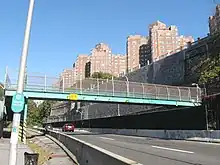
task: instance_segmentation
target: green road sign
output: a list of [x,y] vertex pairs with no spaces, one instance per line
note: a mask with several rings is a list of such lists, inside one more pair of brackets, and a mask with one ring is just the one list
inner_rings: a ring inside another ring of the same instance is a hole
[[16,93],[12,98],[12,103],[11,108],[13,112],[18,113],[22,111],[24,109],[25,99],[23,94]]

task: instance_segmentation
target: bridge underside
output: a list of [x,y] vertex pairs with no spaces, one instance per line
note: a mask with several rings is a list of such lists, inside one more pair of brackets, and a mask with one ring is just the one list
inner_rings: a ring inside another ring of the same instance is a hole
[[[81,101],[94,102],[98,102],[119,103],[138,104],[145,104],[164,105],[184,106],[190,107],[199,106],[202,104],[187,101],[183,101],[160,99],[144,98],[140,98],[121,96],[122,97],[116,96],[101,95],[83,94],[77,94],[77,96],[76,98],[72,98],[70,93],[62,93],[48,92],[28,91],[24,91],[25,98],[26,97],[30,99],[45,100],[53,100],[72,101],[78,101],[83,102]],[[9,97],[13,96],[16,92],[17,91],[11,90],[6,90],[5,92],[5,96],[8,97]]]

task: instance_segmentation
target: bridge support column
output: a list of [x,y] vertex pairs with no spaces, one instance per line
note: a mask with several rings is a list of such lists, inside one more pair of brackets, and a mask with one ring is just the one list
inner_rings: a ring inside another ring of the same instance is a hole
[[78,109],[82,108],[80,106],[81,102],[77,102],[77,109]]

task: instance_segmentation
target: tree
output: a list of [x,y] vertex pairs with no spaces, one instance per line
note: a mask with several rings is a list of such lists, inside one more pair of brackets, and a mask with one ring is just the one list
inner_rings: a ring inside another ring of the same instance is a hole
[[109,73],[98,72],[94,72],[92,76],[92,78],[106,79],[112,79],[113,76],[114,78],[116,77]]
[[38,108],[39,108],[39,117],[41,120],[42,122],[43,120],[43,119],[48,117],[49,115],[50,117],[50,114],[52,106],[55,102],[56,101],[52,101],[46,100],[48,101],[45,101],[41,104],[40,104]]
[[218,46],[220,43],[220,34],[218,34],[213,37],[213,40],[210,47],[210,52],[209,56],[205,62],[203,63],[201,72],[200,81],[201,83],[205,83],[220,76],[220,46]]
[[54,101],[45,101],[42,103],[37,107],[36,103],[34,101],[30,100],[28,100],[28,116],[27,121],[28,125],[41,125],[43,123],[43,119],[48,117],[50,114],[52,105],[56,102]]
[[39,114],[39,110],[35,102],[31,100],[28,100],[28,109],[27,120],[27,124],[30,125],[38,125],[40,122]]

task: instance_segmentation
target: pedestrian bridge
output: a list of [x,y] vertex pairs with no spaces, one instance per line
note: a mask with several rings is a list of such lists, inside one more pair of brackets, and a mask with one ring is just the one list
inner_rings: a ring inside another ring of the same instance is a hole
[[[66,86],[67,83],[65,78],[59,78],[49,77],[46,75],[42,75],[36,74],[26,74],[24,94],[28,99],[57,100],[86,101],[93,102],[121,103],[144,104],[174,105],[179,106],[201,106],[201,89],[194,87],[171,86],[155,84],[144,83],[134,82],[130,82],[127,78],[127,81],[123,81],[112,78],[113,79],[95,79],[91,78],[87,79],[79,79],[69,87]],[[16,92],[17,86],[17,78],[12,79],[8,74],[6,74],[5,85],[5,97],[13,96]]]

